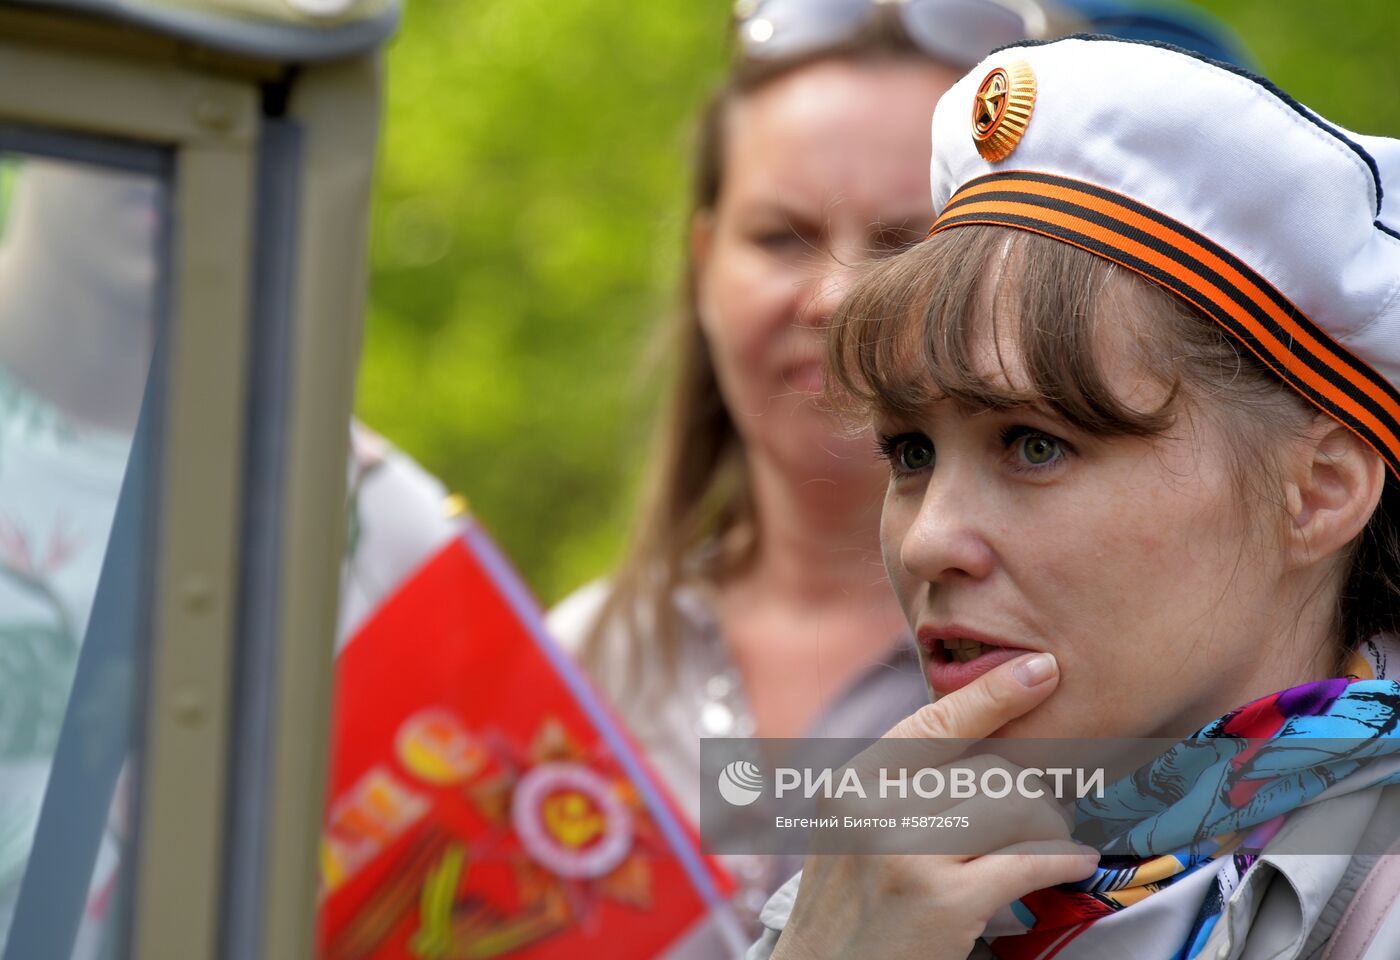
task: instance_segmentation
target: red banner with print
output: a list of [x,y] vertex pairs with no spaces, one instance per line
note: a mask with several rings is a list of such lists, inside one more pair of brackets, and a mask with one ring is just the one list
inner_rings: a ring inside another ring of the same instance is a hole
[[677,939],[732,892],[732,883],[712,859],[701,855],[696,837],[572,664],[543,635],[537,610],[489,540],[470,526],[431,560],[367,623],[338,656],[329,802],[323,839],[320,953],[323,960],[453,960],[457,958],[652,957]]

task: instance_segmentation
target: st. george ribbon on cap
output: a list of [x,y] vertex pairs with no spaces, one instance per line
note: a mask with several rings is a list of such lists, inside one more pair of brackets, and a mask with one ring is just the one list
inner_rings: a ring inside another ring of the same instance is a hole
[[1263,79],[1170,47],[1100,37],[1080,37],[1007,47],[990,55],[942,97],[933,116],[932,197],[938,216],[930,235],[964,224],[994,224],[1027,230],[1069,243],[1122,265],[1176,293],[1219,323],[1300,394],[1365,440],[1400,478],[1400,202],[1400,140],[1352,133],[1330,123]]

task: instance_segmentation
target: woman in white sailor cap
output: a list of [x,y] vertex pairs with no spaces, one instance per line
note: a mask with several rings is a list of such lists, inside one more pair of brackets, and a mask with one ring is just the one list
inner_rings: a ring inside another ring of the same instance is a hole
[[[942,97],[933,119],[932,193],[938,217],[928,239],[864,276],[833,319],[830,352],[835,383],[871,417],[890,466],[881,537],[888,574],[916,637],[933,702],[890,731],[894,737],[1185,738],[1097,796],[1070,804],[1068,821],[1043,814],[1049,798],[999,810],[978,855],[814,857],[764,908],[765,935],[750,957],[1260,958],[1400,956],[1395,859],[1374,856],[1394,842],[1400,796],[1400,656],[1394,639],[1400,610],[1400,212],[1400,142],[1340,130],[1263,80],[1172,48],[1086,37],[996,51]],[[1188,754],[1206,741],[1217,760],[1184,773]]]

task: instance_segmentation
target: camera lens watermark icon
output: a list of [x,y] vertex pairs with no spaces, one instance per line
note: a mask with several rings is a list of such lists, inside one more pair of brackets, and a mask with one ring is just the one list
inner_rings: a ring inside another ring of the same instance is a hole
[[718,785],[721,796],[731,805],[744,806],[751,804],[761,796],[764,785],[763,772],[754,764],[747,761],[734,761],[725,766],[721,771],[718,780]]

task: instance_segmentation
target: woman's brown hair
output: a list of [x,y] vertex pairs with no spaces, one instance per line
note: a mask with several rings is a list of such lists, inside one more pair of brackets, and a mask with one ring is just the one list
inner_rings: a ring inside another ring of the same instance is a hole
[[[1236,485],[1242,497],[1282,507],[1273,483],[1280,440],[1295,437],[1320,414],[1211,319],[1183,299],[1098,256],[1053,239],[1001,226],[969,226],[942,232],[870,269],[855,285],[832,319],[828,343],[830,394],[840,402],[910,416],[932,401],[947,399],[972,408],[1005,408],[1041,399],[1072,425],[1098,436],[1153,436],[1172,423],[1183,401],[1220,420],[1233,439]],[[1388,473],[1380,504],[1336,570],[1339,596],[1333,631],[1342,641],[1335,666],[1340,670],[1347,651],[1363,638],[1400,628],[1400,486]],[[1157,410],[1130,408],[1107,385],[1096,348],[1108,323],[1128,328],[1139,368],[1160,378],[1168,393]],[[974,350],[990,331],[993,342],[1017,342],[1022,386],[1018,391],[974,361]]]

